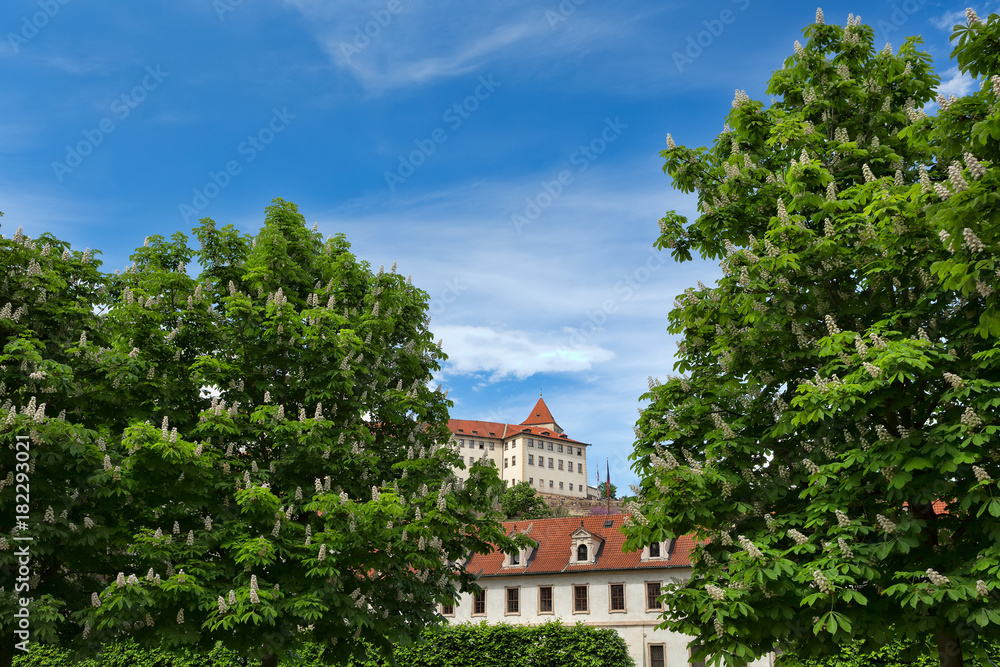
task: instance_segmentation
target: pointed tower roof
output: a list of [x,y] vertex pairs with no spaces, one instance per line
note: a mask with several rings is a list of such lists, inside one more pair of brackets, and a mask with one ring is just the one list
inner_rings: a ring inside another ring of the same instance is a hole
[[555,421],[550,411],[543,398],[540,397],[526,420],[521,423],[522,426],[545,426],[561,434],[563,431]]

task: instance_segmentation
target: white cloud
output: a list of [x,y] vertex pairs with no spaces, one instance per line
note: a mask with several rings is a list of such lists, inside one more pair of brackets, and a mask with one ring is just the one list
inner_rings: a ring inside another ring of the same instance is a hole
[[[307,30],[329,55],[334,65],[359,81],[370,92],[379,93],[393,89],[430,83],[469,73],[484,66],[499,67],[514,62],[520,73],[541,82],[559,78],[560,84],[599,87],[605,94],[609,87],[647,93],[651,85],[665,85],[659,76],[642,67],[655,57],[662,36],[651,19],[670,10],[668,6],[638,11],[623,7],[588,5],[554,23],[547,18],[546,8],[530,0],[513,0],[503,3],[463,3],[456,0],[404,1],[400,12],[390,16],[384,11],[386,4],[345,0],[333,4],[322,0],[284,0],[305,18]],[[586,57],[590,63],[584,76],[578,76],[579,60]],[[571,83],[564,77],[572,72]]]
[[942,82],[938,88],[938,93],[945,96],[952,95],[959,97],[966,95],[973,89],[975,82],[971,75],[961,72],[957,67],[953,67],[942,73]]
[[947,12],[940,16],[931,18],[930,21],[934,26],[940,29],[949,31],[957,24],[965,22],[965,9],[960,9],[955,11]]
[[436,333],[442,337],[444,351],[450,356],[445,366],[446,371],[462,374],[489,373],[491,382],[512,376],[522,380],[537,373],[557,373],[590,370],[593,364],[608,361],[616,357],[613,352],[594,345],[571,345],[566,335],[534,334],[518,330],[497,330],[489,327],[464,325],[446,326],[435,327]]

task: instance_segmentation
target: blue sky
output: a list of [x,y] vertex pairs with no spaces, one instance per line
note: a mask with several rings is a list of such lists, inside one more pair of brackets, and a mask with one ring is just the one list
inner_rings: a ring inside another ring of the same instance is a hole
[[[671,208],[691,215],[696,201],[671,189],[658,155],[667,132],[684,145],[708,145],[721,130],[736,88],[763,99],[767,79],[789,54],[817,9],[813,3],[724,0],[682,2],[570,0],[457,2],[450,0],[184,0],[125,3],[73,0],[7,0],[0,11],[0,79],[4,100],[0,122],[0,208],[6,237],[20,225],[30,237],[46,231],[102,253],[106,269],[122,268],[146,235],[188,232],[204,215],[254,233],[273,197],[291,200],[324,234],[346,233],[360,259],[398,267],[432,296],[432,324],[450,358],[438,378],[449,390],[455,418],[521,422],[541,392],[568,435],[591,444],[590,483],[609,458],[613,482],[624,488],[635,479],[628,462],[637,410],[649,377],[670,374],[676,343],[665,332],[667,311],[685,287],[720,276],[714,263],[676,264],[652,250],[659,218]],[[850,11],[875,28],[877,47],[921,34],[943,80],[942,92],[959,94],[970,88],[948,59],[950,26],[964,18],[964,4],[926,0],[823,3],[826,22],[844,24]],[[981,16],[998,7],[978,3]]]

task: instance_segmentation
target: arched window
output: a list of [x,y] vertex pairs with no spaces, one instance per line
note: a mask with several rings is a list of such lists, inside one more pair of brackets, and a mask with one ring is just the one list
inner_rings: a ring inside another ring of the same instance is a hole
[[649,551],[650,557],[656,558],[660,557],[660,545],[657,541],[649,545]]
[[582,562],[587,561],[588,557],[588,550],[586,544],[579,544],[577,551],[577,559]]

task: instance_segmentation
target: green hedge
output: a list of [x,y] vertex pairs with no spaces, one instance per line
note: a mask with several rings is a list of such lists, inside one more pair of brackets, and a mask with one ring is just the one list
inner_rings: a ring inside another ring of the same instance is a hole
[[[441,626],[423,631],[419,642],[395,648],[394,656],[398,665],[408,667],[634,667],[625,642],[614,630],[581,626],[566,627],[553,623],[537,626],[488,625],[484,623]],[[35,645],[27,656],[16,658],[13,667],[196,667],[236,667],[242,664],[237,655],[218,646],[208,654],[142,648],[131,642],[108,645],[100,656],[83,661],[74,661],[69,650],[55,646]],[[286,667],[320,667],[327,664],[318,645],[309,645],[299,656],[287,656],[281,663]],[[373,651],[366,656],[352,660],[347,667],[388,667],[388,663]],[[250,661],[250,665],[259,665],[259,661]]]
[[[894,642],[868,654],[861,654],[858,649],[858,645],[848,645],[843,648],[838,656],[822,660],[808,659],[800,659],[792,654],[784,655],[779,667],[936,667],[940,664],[936,650],[908,642]],[[991,667],[990,663],[966,654],[964,660],[965,667]],[[1000,653],[1000,645],[995,645],[988,651],[995,661]]]

